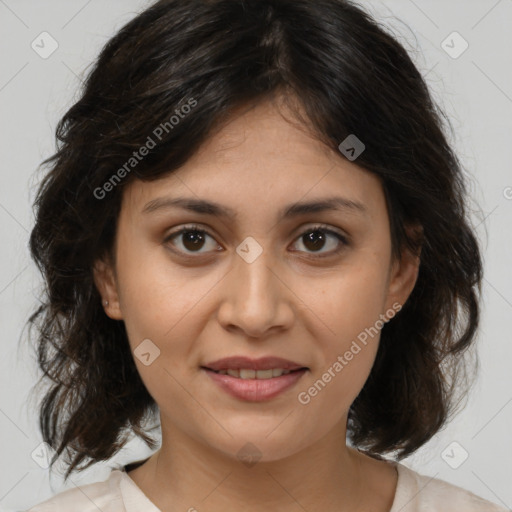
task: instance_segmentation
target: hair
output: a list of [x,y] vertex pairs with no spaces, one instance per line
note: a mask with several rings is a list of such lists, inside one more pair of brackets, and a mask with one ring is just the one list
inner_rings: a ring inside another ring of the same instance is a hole
[[[40,184],[34,204],[36,218],[29,242],[31,254],[44,278],[44,299],[27,321],[31,328],[37,326],[37,356],[42,378],[52,383],[40,403],[39,423],[43,438],[56,452],[51,464],[66,450],[68,468],[65,477],[115,455],[133,433],[154,449],[156,442],[143,426],[145,418],[155,418],[159,408],[141,381],[131,353],[124,324],[105,315],[93,278],[94,261],[112,255],[123,190],[133,180],[151,181],[167,175],[182,166],[237,108],[256,104],[282,95],[294,110],[296,118],[320,141],[343,157],[337,146],[353,133],[366,145],[356,164],[380,177],[387,204],[393,255],[400,256],[405,249],[422,252],[418,278],[412,293],[398,315],[384,326],[372,371],[348,412],[347,438],[376,459],[393,450],[398,460],[414,452],[440,431],[456,407],[455,399],[468,365],[463,357],[475,339],[479,320],[482,268],[480,249],[468,216],[466,185],[462,167],[444,132],[449,119],[433,100],[423,77],[400,42],[360,7],[346,0],[159,0],[131,20],[106,43],[85,80],[79,98],[59,121],[56,130],[56,152],[40,164],[49,167]],[[155,143],[144,159],[130,160],[151,139]],[[408,226],[419,226],[421,233],[409,231]]]

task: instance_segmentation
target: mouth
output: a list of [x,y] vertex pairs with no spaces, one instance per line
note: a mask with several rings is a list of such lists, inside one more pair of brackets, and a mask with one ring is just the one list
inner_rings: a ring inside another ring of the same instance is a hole
[[266,379],[280,376],[298,370],[308,369],[305,365],[279,357],[273,356],[268,356],[254,359],[244,356],[231,356],[204,364],[202,368],[216,372],[230,375],[234,377],[249,379],[254,378]]
[[243,356],[235,356],[208,363],[199,367],[219,388],[233,397],[243,401],[260,402],[273,399],[296,385],[309,368],[298,363],[285,359],[272,356],[253,359]]
[[276,378],[292,373],[307,371],[310,368],[304,367],[298,368],[293,370],[289,370],[281,368],[273,368],[264,370],[242,369],[236,369],[232,368],[219,370],[214,370],[207,367],[200,367],[205,370],[222,375],[228,375],[232,377],[246,380],[250,379],[265,380]]

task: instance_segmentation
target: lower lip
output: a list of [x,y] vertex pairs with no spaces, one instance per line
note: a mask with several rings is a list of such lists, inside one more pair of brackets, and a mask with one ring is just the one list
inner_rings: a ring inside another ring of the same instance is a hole
[[230,395],[236,398],[248,401],[260,401],[269,400],[277,396],[295,385],[302,376],[306,373],[306,369],[291,372],[288,374],[268,379],[244,379],[233,377],[229,375],[220,374],[206,368],[202,368],[214,382]]

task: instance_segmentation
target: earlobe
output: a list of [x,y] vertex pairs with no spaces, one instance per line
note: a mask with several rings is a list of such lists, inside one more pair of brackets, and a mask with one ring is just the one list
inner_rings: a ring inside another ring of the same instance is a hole
[[93,270],[94,282],[102,299],[102,305],[107,316],[115,320],[121,320],[123,319],[119,301],[117,282],[111,263],[108,263],[102,259],[95,261]]

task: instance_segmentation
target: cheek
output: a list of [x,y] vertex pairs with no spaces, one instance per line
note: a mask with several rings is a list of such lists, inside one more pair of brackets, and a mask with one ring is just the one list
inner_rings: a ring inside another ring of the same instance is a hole
[[356,339],[359,334],[374,325],[384,311],[386,296],[386,270],[382,264],[368,262],[350,266],[341,270],[324,281],[321,287],[317,287],[314,293],[310,286],[307,295],[305,289],[301,293],[308,298],[306,302],[316,314],[317,322],[323,329],[324,335],[320,338],[325,340],[326,346],[338,350],[349,344],[352,339]]
[[308,402],[307,406],[317,410],[317,413],[333,421],[346,411],[361,390],[372,368],[378,348],[382,323],[380,319],[385,300],[385,273],[381,265],[361,265],[341,273],[335,278],[329,279],[317,294],[309,295],[311,309],[317,314],[310,317],[312,323],[307,327],[315,333],[315,342],[319,357],[317,367],[308,380],[300,389],[306,393],[301,403]]
[[[156,399],[166,399],[167,394],[180,392],[177,382],[183,382],[197,371],[197,342],[205,325],[211,315],[211,310],[206,310],[209,294],[222,277],[222,272],[211,272],[199,274],[196,268],[179,268],[170,262],[163,251],[153,251],[152,255],[145,255],[134,248],[130,250],[126,247],[124,253],[120,250],[118,269],[123,316],[129,342],[139,374],[149,391]],[[140,353],[151,354],[145,357],[146,361],[152,361],[149,365],[143,364],[143,358],[139,358]],[[164,397],[157,396],[164,390]],[[154,252],[161,252],[156,258]]]
[[[156,247],[142,243],[138,245],[126,241],[119,248],[118,269],[121,305],[123,315],[128,333],[134,341],[140,338],[154,338],[162,341],[172,336],[176,327],[193,309],[214,283],[214,276],[208,276],[199,280],[191,268],[179,267],[171,261],[163,247]],[[195,286],[189,286],[192,281]]]

